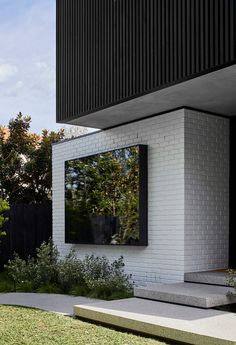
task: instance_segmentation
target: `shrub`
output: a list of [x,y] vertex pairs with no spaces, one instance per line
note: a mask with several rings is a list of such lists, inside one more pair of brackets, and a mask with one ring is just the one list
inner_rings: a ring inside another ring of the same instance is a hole
[[0,275],[0,293],[5,292],[13,292],[15,290],[14,287],[12,280],[10,280],[7,274],[5,273],[7,272],[1,272]]
[[35,290],[32,282],[30,281],[24,281],[19,284],[15,286],[15,291],[20,292],[34,292]]
[[60,289],[60,287],[55,284],[46,284],[48,285],[44,285],[40,287],[36,290],[36,292],[41,293],[47,293],[60,294],[64,292]]
[[15,284],[23,284],[29,282],[30,282],[34,279],[35,273],[35,266],[34,259],[30,258],[29,257],[27,261],[21,259],[18,254],[15,254],[13,260],[9,260],[7,267],[9,277],[13,280]]
[[52,293],[71,293],[71,294],[88,296],[96,298],[111,299],[129,297],[132,293],[132,285],[130,281],[131,276],[124,274],[124,267],[123,256],[111,263],[110,263],[106,257],[99,257],[92,255],[86,256],[84,260],[79,260],[76,256],[75,251],[71,250],[69,254],[63,259],[59,259],[58,250],[51,240],[47,243],[43,243],[37,251],[36,259],[30,258],[23,260],[16,254],[14,259],[9,261],[6,267],[9,276],[14,282],[18,291],[32,291]]
[[74,285],[70,291],[68,292],[72,295],[79,296],[88,296],[89,298],[90,294],[90,291],[86,285],[84,284],[80,285]]
[[34,284],[37,288],[40,286],[44,285],[48,285],[57,283],[58,277],[58,265],[59,253],[56,246],[53,243],[51,239],[50,239],[48,243],[44,242],[41,244],[40,248],[37,249],[37,254],[35,262],[33,269],[35,275],[32,279]]
[[15,284],[18,284],[19,289],[23,288],[23,286],[27,286],[27,291],[31,291],[35,290],[44,285],[48,285],[57,281],[58,269],[57,270],[58,253],[57,248],[53,244],[51,240],[47,243],[43,242],[41,246],[37,250],[37,254],[36,259],[30,257],[26,260],[21,259],[18,254],[15,254],[13,260],[9,260],[7,267],[8,274]]
[[86,285],[92,293],[92,296],[106,299],[114,293],[120,291],[125,292],[129,292],[132,290],[132,286],[129,280],[130,280],[131,276],[126,275],[124,272],[124,264],[122,255],[118,260],[115,260],[111,265],[106,257],[96,257],[93,255],[89,255],[91,256],[86,256],[83,262],[84,276],[84,280]]
[[74,286],[79,285],[84,285],[83,269],[83,265],[82,261],[77,258],[74,250],[72,249],[69,253],[65,258],[65,259],[59,261],[58,266],[58,283],[62,290],[62,291],[66,293],[70,291]]

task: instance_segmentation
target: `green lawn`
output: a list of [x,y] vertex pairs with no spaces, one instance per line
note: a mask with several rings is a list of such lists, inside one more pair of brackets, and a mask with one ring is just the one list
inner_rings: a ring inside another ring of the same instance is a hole
[[91,324],[57,314],[46,312],[29,308],[6,306],[0,306],[0,344],[3,345],[84,345],[156,345],[163,345],[166,343],[151,339],[116,331],[100,326]]

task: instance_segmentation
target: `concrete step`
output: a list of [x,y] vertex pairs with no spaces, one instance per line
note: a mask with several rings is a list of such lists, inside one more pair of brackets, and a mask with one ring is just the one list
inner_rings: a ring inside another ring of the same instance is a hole
[[203,284],[187,283],[178,283],[174,284],[150,284],[143,286],[135,287],[134,292],[135,297],[160,301],[171,303],[203,308],[209,308],[236,303],[236,295],[233,288],[224,287],[224,286],[207,285]]
[[206,271],[204,272],[199,272],[185,273],[184,278],[185,282],[190,282],[207,284],[214,285],[227,286],[227,272],[225,271]]
[[74,315],[80,318],[125,329],[163,338],[188,344],[201,345],[236,345],[236,335],[235,318],[236,314],[232,313],[228,313],[216,310],[195,308],[155,301],[146,300],[137,298],[130,298],[130,299],[111,301],[101,301],[86,305],[78,305],[74,306]]

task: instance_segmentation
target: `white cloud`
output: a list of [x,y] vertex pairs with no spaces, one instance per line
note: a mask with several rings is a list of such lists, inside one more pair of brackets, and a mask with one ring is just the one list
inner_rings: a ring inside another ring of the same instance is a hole
[[21,81],[16,81],[16,82],[8,84],[7,85],[2,91],[1,89],[1,97],[0,95],[1,104],[6,104],[10,103],[13,98],[17,99],[17,98],[21,97],[21,90],[24,86],[24,83]]
[[48,68],[48,64],[47,63],[42,61],[37,61],[39,62],[35,62],[36,69],[37,68],[41,70],[47,69]]
[[32,123],[31,130],[39,132],[44,128],[54,130],[62,126],[56,124],[56,108],[55,103],[56,99],[55,82],[56,74],[55,59],[55,31],[56,27],[55,18],[55,1],[49,0],[32,1],[28,0],[21,0],[11,5],[11,1],[0,0],[0,8],[3,1],[10,7],[7,9],[8,15],[1,17],[0,11],[0,40],[1,54],[0,65],[8,65],[0,70],[0,124],[6,125],[10,119],[20,111],[24,114],[29,114],[32,118]]
[[0,66],[5,65],[0,70],[0,125],[6,125],[10,118],[14,117],[20,110],[23,114],[32,116],[32,120],[31,131],[40,132],[44,127],[52,131],[63,126],[56,123],[56,44],[55,40],[56,34],[55,8],[56,0],[10,0],[0,0]]
[[18,89],[22,88],[24,84],[23,81],[18,81],[16,84],[16,88]]
[[12,77],[16,75],[17,71],[17,67],[13,65],[6,63],[0,60],[0,83],[3,83],[10,79]]

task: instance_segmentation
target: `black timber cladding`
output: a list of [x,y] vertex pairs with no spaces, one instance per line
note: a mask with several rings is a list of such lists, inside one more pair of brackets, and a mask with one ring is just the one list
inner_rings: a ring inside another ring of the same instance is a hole
[[236,0],[57,0],[57,122],[65,122],[110,106],[198,75],[231,63],[236,60]]

